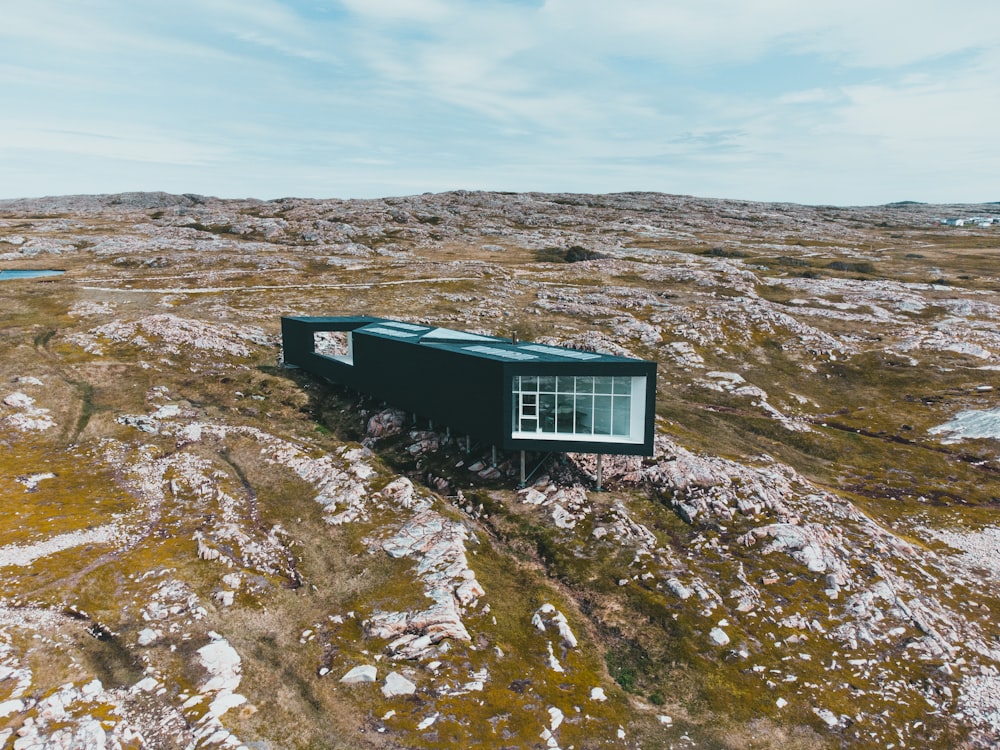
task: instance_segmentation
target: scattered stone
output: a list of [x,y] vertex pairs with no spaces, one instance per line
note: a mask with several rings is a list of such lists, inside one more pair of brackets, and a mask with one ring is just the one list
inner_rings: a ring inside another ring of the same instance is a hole
[[377,677],[377,671],[376,667],[369,665],[360,665],[351,669],[341,678],[340,682],[346,684],[372,683],[376,681]]
[[665,583],[668,589],[682,600],[686,600],[692,595],[692,591],[681,583],[677,578],[669,578]]
[[813,707],[813,711],[830,729],[834,728],[839,725],[839,720],[835,714],[827,709]]
[[5,397],[2,402],[5,406],[21,411],[8,415],[3,422],[16,430],[22,432],[42,432],[54,427],[56,423],[52,418],[49,410],[35,406],[35,399],[22,392],[15,392]]
[[197,652],[202,663],[209,674],[209,679],[201,687],[202,692],[215,691],[233,691],[239,686],[241,675],[241,660],[238,653],[227,641],[216,634],[209,633],[214,637],[210,643],[199,648]]
[[546,497],[544,493],[540,492],[532,487],[519,491],[519,497],[521,498],[522,502],[533,505],[540,505],[546,501]]
[[16,392],[6,396],[3,400],[3,404],[13,408],[26,409],[31,407],[35,404],[35,399],[21,392]]
[[416,692],[416,685],[405,677],[396,672],[390,672],[386,677],[382,688],[382,692],[385,697],[393,697],[401,695],[410,695]]
[[11,566],[29,566],[37,560],[68,549],[85,545],[100,544],[127,544],[128,534],[116,524],[108,524],[88,530],[71,532],[50,537],[43,541],[23,546],[11,545],[0,548],[0,568]]
[[44,472],[23,476],[19,476],[15,479],[24,486],[26,492],[36,492],[40,482],[57,477],[53,472]]
[[549,627],[554,627],[558,632],[562,640],[562,645],[566,648],[576,648],[578,642],[568,623],[567,618],[550,603],[545,603],[532,615],[532,624],[539,630],[543,632]]
[[154,677],[150,676],[141,680],[134,685],[132,689],[147,692],[152,692],[159,686],[159,682]]
[[103,340],[119,343],[128,343],[144,349],[154,349],[158,352],[177,356],[193,349],[220,355],[247,357],[260,347],[272,345],[273,340],[257,327],[243,328],[216,320],[211,323],[182,318],[168,313],[145,316],[137,321],[128,322],[117,320],[96,328],[73,340],[85,347]]
[[550,718],[550,728],[552,732],[555,732],[565,719],[564,714],[558,707],[549,707],[548,711]]
[[439,714],[435,712],[435,713],[427,717],[420,722],[417,726],[417,731],[422,731],[430,727],[438,720]]
[[730,642],[729,636],[720,628],[716,627],[711,630],[709,634],[709,638],[715,645],[722,646],[728,645]]
[[555,672],[562,673],[565,671],[555,655],[553,649],[551,642],[547,642],[547,662],[550,669]]

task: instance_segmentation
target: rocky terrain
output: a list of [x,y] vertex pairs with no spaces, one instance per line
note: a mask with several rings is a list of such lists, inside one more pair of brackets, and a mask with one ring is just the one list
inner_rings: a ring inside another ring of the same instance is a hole
[[[0,746],[16,748],[990,748],[1000,743],[1000,265],[1000,226],[941,226],[947,215],[1000,216],[1000,206],[805,207],[648,194],[589,195],[459,193],[374,200],[235,200],[149,193],[0,201],[0,269],[65,269],[63,276],[0,281],[0,499]],[[368,314],[653,359],[659,363],[657,452],[649,458],[604,458],[604,489],[595,490],[595,456],[531,456],[528,486],[518,487],[516,457],[492,451],[281,364],[280,315]]]

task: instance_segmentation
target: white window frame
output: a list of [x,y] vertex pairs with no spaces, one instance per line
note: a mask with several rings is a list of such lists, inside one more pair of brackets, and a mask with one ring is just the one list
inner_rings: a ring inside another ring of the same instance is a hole
[[[646,376],[611,376],[615,377],[629,377],[631,381],[631,391],[627,396],[623,394],[611,394],[613,398],[629,398],[629,434],[623,435],[546,431],[541,430],[540,394],[538,390],[521,391],[521,377],[549,377],[529,374],[513,376],[511,387],[513,403],[511,433],[511,439],[520,439],[601,443],[642,444],[645,438]],[[574,377],[574,393],[556,391],[555,399],[560,395],[576,397],[576,378],[585,377],[609,377],[601,376],[564,375],[555,377]],[[522,397],[534,395],[534,414],[525,414],[524,409],[525,403]],[[520,430],[522,418],[533,419],[536,423],[536,430]],[[613,430],[614,411],[614,401],[612,401],[611,419]]]

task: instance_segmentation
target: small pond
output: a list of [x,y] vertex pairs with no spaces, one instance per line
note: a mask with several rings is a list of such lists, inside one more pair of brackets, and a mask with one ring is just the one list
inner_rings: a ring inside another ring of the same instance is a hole
[[65,272],[61,270],[0,270],[0,281],[6,280],[42,277],[60,275]]

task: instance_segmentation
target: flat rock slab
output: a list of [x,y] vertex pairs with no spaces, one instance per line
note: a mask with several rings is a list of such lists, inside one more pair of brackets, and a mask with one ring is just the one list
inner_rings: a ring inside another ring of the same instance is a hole
[[371,683],[376,681],[377,675],[377,670],[375,666],[367,665],[359,665],[348,672],[340,679],[341,683],[348,684]]
[[410,695],[416,692],[416,687],[414,683],[396,672],[392,672],[387,675],[381,692],[387,697],[392,697],[400,695]]

